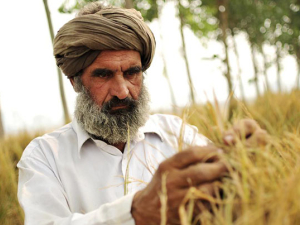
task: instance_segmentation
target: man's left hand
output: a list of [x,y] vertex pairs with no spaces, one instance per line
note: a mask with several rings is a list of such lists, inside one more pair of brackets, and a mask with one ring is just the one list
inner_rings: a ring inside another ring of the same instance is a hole
[[261,128],[255,120],[249,119],[242,119],[235,123],[231,129],[225,132],[223,136],[223,140],[226,145],[231,146],[236,144],[238,140],[244,141],[245,145],[248,147],[265,146],[268,142],[268,134],[265,130]]

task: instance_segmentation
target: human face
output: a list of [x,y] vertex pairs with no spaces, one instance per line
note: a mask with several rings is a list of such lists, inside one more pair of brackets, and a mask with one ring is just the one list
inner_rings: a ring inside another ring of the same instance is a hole
[[[105,103],[112,99],[114,96],[121,100],[128,97],[137,100],[141,90],[143,81],[141,60],[140,55],[137,51],[129,50],[116,51],[106,50],[101,52],[91,65],[84,69],[81,79],[84,86],[86,88],[96,104],[101,107]],[[126,105],[118,105],[111,109],[114,110],[123,109],[127,107]]]

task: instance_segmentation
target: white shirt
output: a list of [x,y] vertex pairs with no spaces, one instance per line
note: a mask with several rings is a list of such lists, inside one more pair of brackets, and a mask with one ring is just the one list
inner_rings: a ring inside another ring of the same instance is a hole
[[176,153],[179,145],[179,137],[183,137],[184,148],[190,145],[207,145],[207,139],[198,133],[195,127],[188,125],[182,126],[182,119],[172,116],[155,114],[151,116],[144,127],[140,128],[135,138],[125,146],[124,154],[118,149],[99,140],[93,140],[75,121],[51,133],[35,139],[27,146],[18,164],[19,172],[18,199],[25,213],[25,225],[71,225],[135,224],[131,214],[131,205],[134,193],[144,188],[151,179],[160,162]]

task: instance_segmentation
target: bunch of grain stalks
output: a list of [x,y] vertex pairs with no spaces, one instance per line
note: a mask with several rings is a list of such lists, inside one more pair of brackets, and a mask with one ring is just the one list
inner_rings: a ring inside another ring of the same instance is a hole
[[[239,103],[231,122],[226,121],[222,115],[220,108],[216,103],[214,107],[209,103],[206,106],[190,108],[185,115],[187,122],[194,124],[199,128],[200,133],[202,133],[212,140],[215,144],[224,150],[224,158],[229,170],[228,176],[221,181],[219,186],[222,191],[216,190],[216,196],[213,198],[195,189],[191,188],[190,192],[181,208],[181,224],[189,224],[222,225],[236,224],[255,225],[281,225],[290,224],[288,225],[300,224],[300,134],[299,130],[300,114],[300,92],[294,91],[289,94],[274,94],[268,93],[264,96],[258,99],[251,106],[247,106],[243,103]],[[245,140],[238,141],[236,145],[228,147],[223,144],[222,135],[225,130],[230,129],[234,121],[238,120],[245,117],[253,118],[259,122],[261,126],[269,132],[270,136],[267,146],[257,146],[245,147]],[[192,220],[192,211],[199,198],[210,203],[212,209],[201,212],[196,219]]]
[[19,160],[24,149],[33,138],[36,135],[29,135],[26,131],[17,135],[10,136],[0,141],[0,203],[0,225],[20,225],[24,224],[24,218],[23,213],[18,203],[17,198],[17,185],[18,173],[16,165]]

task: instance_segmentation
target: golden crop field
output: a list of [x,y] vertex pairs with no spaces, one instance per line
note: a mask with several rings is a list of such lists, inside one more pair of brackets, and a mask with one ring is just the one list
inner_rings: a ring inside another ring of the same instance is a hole
[[[222,107],[217,108],[215,103],[209,103],[203,106],[192,107],[185,111],[184,116],[186,121],[197,126],[200,132],[207,136],[217,145],[224,149],[226,161],[229,168],[229,175],[221,183],[222,193],[214,198],[208,197],[194,189],[190,192],[186,203],[180,212],[182,217],[182,224],[195,224],[199,223],[207,225],[214,224],[227,225],[231,224],[240,225],[262,225],[267,224],[271,225],[300,224],[300,134],[299,130],[300,114],[300,91],[295,91],[285,94],[267,94],[246,105],[237,101],[237,108],[229,121],[223,116]],[[24,217],[17,200],[17,174],[16,165],[24,148],[35,135],[25,132],[14,136],[10,136],[0,141],[0,225],[20,225],[24,223]],[[241,118],[254,118],[270,135],[268,144],[264,146],[245,147],[242,140],[233,147],[224,146],[222,142],[222,132],[231,127],[234,122]],[[197,217],[196,221],[191,221],[193,206],[196,198],[205,199],[212,204],[211,210],[204,211]]]

